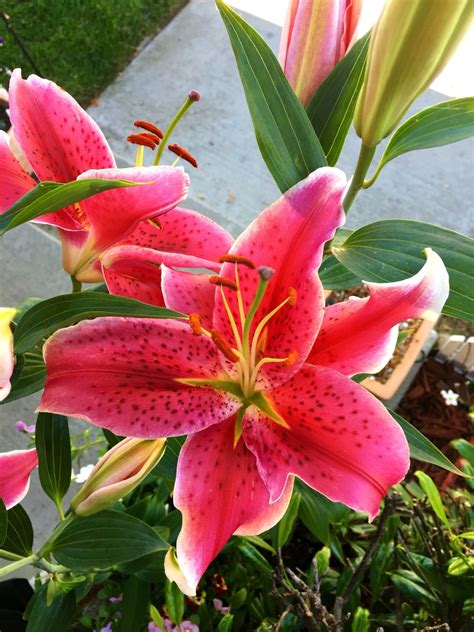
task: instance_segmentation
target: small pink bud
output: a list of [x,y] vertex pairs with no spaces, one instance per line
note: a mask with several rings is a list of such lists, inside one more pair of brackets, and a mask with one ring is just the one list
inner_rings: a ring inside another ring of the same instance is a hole
[[162,457],[165,447],[166,439],[147,440],[134,438],[126,438],[112,448],[99,460],[84,485],[72,500],[70,505],[76,514],[84,516],[91,515],[98,512],[116,502],[133,490],[138,484],[142,482]]

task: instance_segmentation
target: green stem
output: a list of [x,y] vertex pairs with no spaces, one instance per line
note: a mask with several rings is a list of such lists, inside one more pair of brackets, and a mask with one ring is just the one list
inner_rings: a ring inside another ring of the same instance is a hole
[[54,501],[58,512],[59,517],[61,521],[64,521],[65,517],[61,502],[59,499],[57,499]]
[[72,274],[71,276],[72,288],[71,293],[76,293],[81,292],[82,287],[82,283],[76,279]]
[[35,553],[31,555],[20,559],[0,569],[0,578],[12,572],[29,564],[31,564],[37,561],[37,557]]
[[23,559],[23,556],[1,549],[0,550],[0,557],[14,561]]
[[370,147],[362,144],[361,147],[358,160],[352,181],[346,194],[343,203],[344,210],[347,214],[361,188],[363,188],[365,175],[366,175],[369,168],[377,146]]
[[183,104],[173,118],[168,127],[159,145],[155,158],[154,162],[154,166],[158,165],[172,133],[179,121],[181,120],[188,110],[197,99],[194,97],[188,96]]

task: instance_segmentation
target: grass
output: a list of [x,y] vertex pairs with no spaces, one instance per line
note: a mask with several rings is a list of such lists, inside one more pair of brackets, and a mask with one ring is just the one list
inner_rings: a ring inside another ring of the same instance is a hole
[[[170,19],[187,0],[1,0],[0,10],[9,15],[10,22],[34,61],[42,76],[53,80],[73,95],[82,105],[87,106],[117,75],[132,57],[137,47],[145,37],[153,34]],[[0,85],[8,87],[8,69],[22,67],[24,78],[35,70],[15,42],[4,23],[0,19],[0,36],[5,40],[0,50]]]

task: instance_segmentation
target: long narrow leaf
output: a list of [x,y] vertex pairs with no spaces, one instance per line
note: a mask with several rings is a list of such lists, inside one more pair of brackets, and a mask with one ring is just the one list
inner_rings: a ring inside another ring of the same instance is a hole
[[369,44],[370,32],[356,42],[349,52],[335,67],[319,87],[306,109],[309,118],[324,150],[329,165],[335,165],[341,152],[352,121],[358,96],[363,82],[366,58]]
[[121,180],[108,180],[91,178],[62,183],[46,181],[39,184],[23,196],[11,207],[0,216],[0,235],[41,215],[59,210],[92,196],[107,190],[132,186],[143,183],[128,182]]
[[261,154],[278,186],[283,193],[314,170],[327,164],[322,147],[303,107],[294,93],[272,51],[257,32],[221,0],[215,0],[228,32],[241,77]]
[[25,352],[58,329],[74,324],[82,320],[102,316],[123,316],[147,318],[185,318],[183,314],[166,308],[149,305],[133,299],[96,292],[86,292],[73,294],[61,295],[41,302],[35,305],[23,315],[19,321],[14,333],[14,345],[16,354]]

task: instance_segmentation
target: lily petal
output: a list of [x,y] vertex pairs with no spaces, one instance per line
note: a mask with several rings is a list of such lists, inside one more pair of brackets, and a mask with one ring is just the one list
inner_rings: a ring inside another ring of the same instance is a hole
[[402,429],[379,401],[361,386],[332,369],[305,365],[295,377],[271,393],[275,407],[288,424],[290,429],[283,428],[249,407],[244,419],[243,437],[247,446],[256,456],[260,474],[270,492],[272,501],[277,500],[282,494],[289,476],[296,475],[312,487],[334,501],[341,502],[356,510],[367,511],[371,520],[376,516],[381,501],[389,487],[401,481],[409,468],[409,448]]
[[370,297],[359,300],[351,300],[330,306],[326,309],[322,326],[312,350],[307,361],[312,364],[330,367],[347,375],[353,375],[359,373],[375,373],[381,370],[392,356],[397,340],[398,324],[408,318],[416,318],[420,317],[436,320],[449,294],[449,278],[444,264],[440,257],[430,249],[426,249],[427,261],[418,273],[412,277],[398,282],[384,284],[369,283]]
[[13,342],[13,335],[10,326],[12,320],[16,313],[16,310],[12,308],[0,308],[0,402],[4,400],[10,392],[11,388],[10,380],[14,367]]
[[99,169],[115,167],[115,162],[109,146],[99,127],[74,98],[51,81],[32,75],[25,79],[21,78],[21,70],[17,69],[12,72],[9,91],[10,103],[10,116],[16,137],[29,163],[40,180],[52,180],[60,182],[72,181],[80,174],[89,169]]
[[255,458],[241,440],[234,449],[234,434],[235,416],[225,422],[215,425],[189,437],[180,452],[174,494],[174,504],[183,514],[183,525],[177,541],[177,560],[188,585],[194,594],[197,584],[210,563],[234,533],[255,535],[269,529],[284,515],[291,496],[292,482],[288,485],[280,500],[274,504],[269,504],[269,494],[258,473]]
[[36,449],[18,450],[4,453],[0,453],[0,497],[6,506],[7,510],[20,503],[27,493],[29,488],[31,471],[38,465],[38,461]]
[[[332,238],[336,229],[344,222],[342,199],[347,179],[339,169],[323,168],[317,170],[292,188],[257,217],[235,242],[230,252],[249,258],[256,266],[270,266],[275,270],[254,321],[256,323],[289,296],[290,288],[295,288],[297,295],[296,306],[286,306],[270,321],[264,355],[283,359],[293,352],[298,358],[290,367],[265,364],[260,374],[280,383],[286,380],[298,370],[311,350],[323,317],[323,289],[316,273],[321,261],[324,243]],[[244,305],[249,308],[256,291],[260,276],[254,271],[239,265],[239,276]],[[218,288],[216,295],[215,326],[227,337],[229,344],[234,340],[226,312]],[[234,280],[234,263],[224,263],[219,275]],[[237,299],[234,292],[227,292],[233,314],[238,314]]]
[[[144,302],[160,306],[165,305],[161,288],[163,265],[185,268],[205,268],[218,271],[220,264],[190,255],[155,250],[151,248],[131,245],[120,245],[108,249],[101,258],[103,274],[109,290],[112,294],[131,297]],[[183,310],[183,305],[176,301],[171,308],[189,313],[189,310]],[[210,283],[207,283],[212,303],[214,295],[213,288]]]
[[10,142],[8,134],[0,130],[0,186],[1,190],[0,205],[0,213],[4,212],[11,206],[21,197],[33,188],[37,184],[34,180],[23,168],[14,156],[10,148]]
[[195,211],[182,208],[174,208],[160,219],[161,230],[147,222],[142,222],[124,239],[123,243],[162,251],[186,254],[208,260],[217,261],[220,256],[228,252],[234,240],[228,232],[211,219]]
[[162,266],[162,290],[165,303],[167,307],[187,314],[196,313],[200,316],[204,327],[208,328],[212,327],[212,320],[214,305],[215,288],[209,283],[209,274],[199,274],[188,272],[174,270],[166,266]]
[[[155,217],[170,210],[185,197],[189,188],[189,178],[182,168],[164,167],[155,167],[92,170],[81,174],[77,179],[94,178],[115,180],[117,179],[142,183],[141,185],[105,191],[80,202],[80,209],[85,218],[89,235],[87,242],[79,251],[72,244],[69,253],[69,271],[82,281],[96,280],[96,274],[89,280],[89,265],[96,255],[126,237],[142,220]],[[67,234],[62,236],[67,238]]]
[[192,387],[176,382],[180,378],[217,379],[220,375],[220,366],[216,348],[207,337],[193,335],[188,324],[173,320],[157,320],[113,317],[84,321],[75,326],[60,330],[45,343],[44,353],[48,376],[39,410],[60,413],[80,418],[121,435],[145,438],[158,438],[195,432],[229,417],[239,406],[238,400],[227,394],[213,389]]

